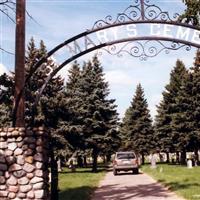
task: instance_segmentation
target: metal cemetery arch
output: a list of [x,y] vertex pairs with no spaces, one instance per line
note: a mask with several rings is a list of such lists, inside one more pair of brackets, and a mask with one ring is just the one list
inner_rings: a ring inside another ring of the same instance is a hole
[[[88,53],[99,49],[113,55],[119,55],[126,53],[134,57],[138,57],[143,60],[145,60],[149,57],[153,57],[164,51],[167,53],[171,50],[177,50],[184,47],[188,52],[193,47],[200,48],[200,28],[184,22],[185,20],[179,21],[179,14],[176,14],[171,18],[168,12],[162,11],[158,6],[151,4],[149,0],[134,0],[134,4],[128,7],[123,13],[119,13],[114,20],[110,15],[103,20],[96,21],[92,28],[71,38],[60,44],[50,51],[48,53],[46,57],[44,57],[36,63],[26,81],[27,83],[35,71],[52,56],[53,56],[58,52],[66,47],[70,55],[50,73],[38,93],[36,99],[36,106],[48,82],[65,66],[76,59]],[[137,34],[137,25],[150,26],[150,32],[146,34]],[[124,33],[127,32],[127,36],[122,38],[116,38],[118,28]],[[16,103],[13,114],[15,119],[18,104]],[[108,40],[107,37],[112,32],[114,39]],[[165,29],[162,35],[158,29]],[[117,48],[117,44],[122,44],[118,50]],[[98,40],[93,39],[95,35]],[[20,100],[20,93],[17,99]],[[107,30],[109,34],[105,35]],[[156,29],[157,32],[153,34]],[[104,41],[100,40],[101,37]]]

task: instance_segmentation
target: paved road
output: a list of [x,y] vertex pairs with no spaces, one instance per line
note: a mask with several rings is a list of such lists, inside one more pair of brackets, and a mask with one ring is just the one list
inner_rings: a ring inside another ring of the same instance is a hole
[[141,174],[136,175],[124,173],[116,176],[113,175],[112,172],[108,172],[104,180],[101,181],[99,187],[95,192],[93,196],[92,200],[183,200],[182,198],[178,197],[173,193],[169,191],[150,177],[145,174],[139,173]]

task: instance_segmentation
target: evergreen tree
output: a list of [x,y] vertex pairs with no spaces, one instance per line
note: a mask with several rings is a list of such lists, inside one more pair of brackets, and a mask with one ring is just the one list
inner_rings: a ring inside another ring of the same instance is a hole
[[92,62],[88,62],[88,63],[84,65],[81,75],[80,81],[79,82],[78,91],[80,106],[78,110],[79,116],[79,121],[82,126],[82,135],[84,143],[86,149],[92,149],[93,165],[93,171],[96,172],[97,170],[97,158],[100,153],[104,150],[109,147],[116,148],[116,144],[118,140],[113,143],[113,146],[110,142],[114,140],[114,139],[118,139],[117,134],[117,126],[118,116],[116,111],[116,107],[114,104],[114,100],[108,98],[109,93],[108,84],[104,79],[103,69],[98,60],[97,56],[94,56]]
[[181,152],[181,164],[186,164],[186,152],[191,141],[191,140],[193,133],[194,128],[193,109],[192,88],[192,77],[190,73],[186,72],[185,76],[182,76],[182,85],[179,90],[176,98],[175,99],[175,106],[174,104],[175,111],[172,115],[171,128],[172,126],[172,139],[174,147],[176,150]]
[[196,54],[194,65],[194,66],[195,67],[191,68],[192,80],[192,85],[193,83],[192,90],[192,97],[193,107],[192,111],[194,123],[194,130],[192,136],[189,138],[191,138],[189,150],[191,151],[191,150],[195,152],[196,158],[198,158],[198,151],[200,148],[200,121],[199,123],[200,115],[200,77],[200,50],[198,50]]
[[172,119],[175,114],[179,112],[177,104],[177,99],[179,95],[180,89],[181,88],[182,88],[183,83],[183,79],[186,75],[187,71],[183,63],[179,60],[177,60],[176,65],[172,71],[170,75],[170,82],[167,86],[166,84],[165,90],[163,93],[163,99],[158,107],[158,114],[156,115],[155,122],[155,129],[156,133],[155,134],[158,146],[160,150],[166,152],[166,153],[180,151],[177,147],[179,142],[178,143],[179,137],[176,131],[173,132],[172,123]]
[[8,115],[9,111],[8,107],[3,103],[4,104],[0,104],[0,117],[1,115],[0,120],[0,127],[5,127],[11,125],[9,124],[10,116]]
[[119,147],[123,150],[128,150],[130,148],[129,145],[130,147],[129,143],[130,143],[128,135],[128,130],[129,130],[132,123],[131,120],[132,107],[131,106],[126,110],[124,118],[122,119],[122,123],[120,124],[119,133],[120,131],[121,141],[121,147]]
[[68,142],[70,148],[75,152],[81,152],[85,150],[84,142],[83,138],[82,129],[82,122],[80,119],[79,109],[82,104],[82,100],[79,93],[78,88],[78,81],[79,83],[81,77],[81,73],[79,65],[76,61],[74,63],[69,71],[68,82],[67,80],[66,86],[63,93],[62,92],[61,106],[60,115],[61,119],[59,122],[59,131],[63,134],[65,138]]
[[[40,102],[36,110],[34,110],[34,107],[30,108],[31,113],[35,115],[34,121],[32,121],[35,126],[43,126],[47,127],[50,134],[50,139],[49,137],[51,147],[50,151],[51,163],[50,168],[51,166],[51,174],[52,178],[51,187],[51,199],[55,200],[58,199],[58,172],[57,159],[59,150],[64,151],[68,144],[62,134],[59,130],[59,121],[61,117],[61,111],[62,107],[61,100],[63,95],[62,95],[64,87],[64,80],[59,76],[54,76],[48,84],[45,89],[41,97]],[[41,87],[48,75],[49,75],[50,71],[56,68],[56,64],[53,60],[49,59],[47,62],[43,64],[40,68],[32,77],[29,83],[32,89],[26,87],[26,92],[30,92],[29,98],[34,102],[36,97],[34,92],[41,88]],[[43,41],[40,42],[40,47],[37,51],[36,56],[36,61],[40,59],[41,57],[46,55],[47,51]],[[67,109],[65,109],[66,115],[68,114]],[[29,65],[30,69],[31,69],[32,65]],[[34,82],[37,80],[37,83]]]
[[198,0],[183,0],[183,2],[184,2],[186,6],[186,10],[185,11],[179,18],[179,20],[187,23],[191,23],[192,25],[199,26],[200,24],[200,1]]
[[4,73],[0,77],[0,108],[1,106],[0,113],[1,118],[0,121],[0,126],[2,127],[8,125],[6,126],[10,126],[12,122],[11,118],[12,116],[12,108],[14,96],[13,97],[14,91],[14,82],[13,75],[8,75]]
[[144,92],[142,87],[140,83],[137,87],[136,92],[130,106],[127,110],[122,124],[121,133],[126,141],[122,142],[126,143],[126,147],[130,149],[133,149],[142,155],[142,161],[144,164],[144,155],[149,153],[150,151],[155,150],[153,127],[152,126],[152,121],[148,107],[147,101],[144,97]]
[[[117,106],[115,103],[115,99],[109,99],[108,97],[110,93],[109,87],[109,83],[105,82],[104,77],[103,68],[102,68],[97,56],[94,56],[92,61],[94,70],[95,73],[97,78],[96,86],[97,90],[101,85],[101,90],[97,91],[95,91],[96,95],[99,95],[99,100],[101,101],[101,105],[99,102],[99,112],[97,109],[98,115],[96,118],[98,121],[100,116],[103,123],[104,123],[104,127],[102,126],[104,128],[105,132],[103,144],[101,148],[101,150],[102,154],[107,156],[108,159],[119,147],[121,142],[121,139],[118,130],[118,116],[117,109],[116,111]],[[99,127],[101,125],[101,121],[100,123]],[[103,130],[102,128],[101,131]]]
[[171,119],[168,113],[167,114],[168,108],[167,100],[167,96],[168,95],[164,96],[165,92],[163,95],[163,99],[157,107],[157,114],[155,118],[155,137],[157,142],[157,146],[161,152],[165,152],[167,155],[167,162],[169,162],[169,153],[174,151],[173,150],[171,136],[171,127],[170,125]]
[[[41,106],[38,106],[38,108],[35,108],[35,104],[36,98],[38,91],[42,86],[50,71],[55,67],[53,62],[52,60],[48,60],[45,64],[44,62],[37,71],[33,73],[30,79],[26,85],[25,91],[26,103],[26,113],[25,111],[26,117],[26,126],[31,126],[29,127],[44,125],[44,121],[45,117],[41,110]],[[29,43],[26,58],[25,68],[26,72],[26,76],[28,76],[31,72],[32,74],[32,69],[34,65],[39,59],[47,54],[47,51],[43,41],[40,42],[40,47],[36,49],[35,43],[33,38],[32,37]],[[49,89],[48,87],[53,87],[48,85],[43,94],[43,97],[48,96],[47,94]]]

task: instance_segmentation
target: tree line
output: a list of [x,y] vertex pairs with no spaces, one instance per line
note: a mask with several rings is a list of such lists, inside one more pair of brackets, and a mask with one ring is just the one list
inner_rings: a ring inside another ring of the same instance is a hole
[[[109,86],[104,77],[103,67],[96,56],[81,66],[75,61],[69,71],[68,79],[65,83],[64,77],[58,76],[54,77],[45,90],[37,109],[35,109],[34,104],[37,92],[42,85],[44,80],[48,75],[50,71],[56,67],[56,64],[51,58],[32,76],[25,89],[26,101],[26,127],[43,126],[47,127],[50,134],[52,165],[56,167],[56,156],[69,157],[74,151],[79,159],[79,165],[83,166],[83,161],[89,154],[93,159],[93,165],[92,170],[97,172],[97,159],[98,155],[107,156],[108,160],[117,149],[133,149],[142,155],[142,159],[144,163],[144,156],[156,151],[165,152],[169,162],[169,153],[177,153],[177,158],[181,163],[185,163],[187,151],[194,152],[197,158],[200,142],[200,124],[199,120],[200,116],[200,51],[198,50],[195,57],[194,66],[187,70],[182,61],[178,60],[170,75],[170,80],[162,94],[162,99],[157,108],[157,114],[153,123],[144,93],[144,90],[139,83],[130,106],[127,110],[120,124],[114,99],[109,99]],[[0,112],[1,116],[0,121],[1,126],[10,126],[12,118],[12,112],[14,85],[14,73],[4,74],[0,76]],[[34,64],[43,56],[48,52],[42,40],[38,49],[35,45],[33,37],[28,44],[26,59],[26,75],[28,76]],[[181,158],[178,157],[181,152]]]
[[195,57],[194,66],[189,69],[187,69],[182,61],[178,60],[170,75],[170,82],[166,85],[162,95],[162,99],[157,108],[157,114],[153,123],[152,121],[148,107],[147,101],[144,96],[144,91],[141,85],[139,84],[130,106],[127,110],[124,117],[120,128],[120,132],[122,136],[122,145],[123,149],[132,148],[142,155],[142,160],[144,164],[144,156],[154,152],[165,152],[167,155],[167,162],[169,162],[169,153],[176,153],[177,161],[183,164],[186,162],[186,152],[194,152],[197,160],[198,158],[198,151],[200,148],[200,51],[198,50]]

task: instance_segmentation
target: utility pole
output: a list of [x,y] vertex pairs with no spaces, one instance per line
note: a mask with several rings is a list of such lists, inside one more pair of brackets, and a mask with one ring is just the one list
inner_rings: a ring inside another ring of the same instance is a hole
[[16,0],[16,35],[15,42],[16,40],[15,47],[15,86],[14,103],[14,107],[16,107],[13,122],[13,126],[16,127],[24,127],[25,125],[25,99],[24,94],[25,74],[25,20],[26,0]]

